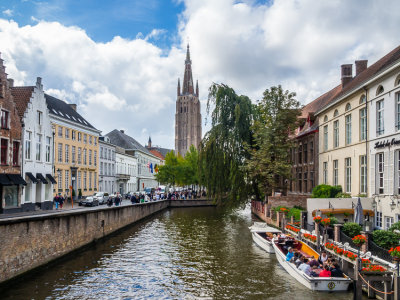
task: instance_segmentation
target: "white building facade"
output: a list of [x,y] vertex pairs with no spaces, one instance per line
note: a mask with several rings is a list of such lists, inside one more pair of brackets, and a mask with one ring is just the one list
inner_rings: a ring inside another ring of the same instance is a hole
[[385,68],[367,83],[368,92],[369,128],[369,164],[370,170],[369,187],[370,195],[374,200],[374,205],[376,210],[375,223],[376,228],[387,229],[395,222],[400,221],[400,59],[397,60]]
[[115,175],[116,173],[116,157],[115,146],[111,144],[108,137],[99,137],[99,164],[100,162],[99,171],[99,190],[102,191],[107,192],[111,194],[120,190],[117,188]]
[[124,149],[120,147],[116,147],[116,171],[117,191],[122,194],[125,194],[129,192],[134,192],[138,191],[137,188],[137,158],[134,156],[125,153]]
[[19,108],[21,116],[21,120],[24,125],[22,134],[23,154],[23,163],[21,169],[22,176],[25,180],[28,183],[22,191],[21,202],[22,210],[25,211],[35,210],[36,206],[42,209],[53,209],[52,195],[54,180],[53,146],[54,142],[53,131],[41,81],[41,78],[37,78],[36,86],[30,87],[13,87],[12,92],[14,96],[14,100]]

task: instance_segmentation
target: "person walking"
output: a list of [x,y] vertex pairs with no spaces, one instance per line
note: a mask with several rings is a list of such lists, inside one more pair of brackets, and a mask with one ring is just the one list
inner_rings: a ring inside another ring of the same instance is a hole
[[54,201],[56,210],[58,210],[59,202],[59,200],[58,195],[56,195],[53,200]]
[[60,209],[64,208],[63,207],[64,199],[61,195],[61,192],[59,195],[59,201]]

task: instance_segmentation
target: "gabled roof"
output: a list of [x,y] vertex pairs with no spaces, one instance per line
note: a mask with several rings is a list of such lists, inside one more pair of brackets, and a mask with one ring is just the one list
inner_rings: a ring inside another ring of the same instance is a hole
[[119,130],[115,129],[114,130],[105,135],[106,136],[110,138],[110,142],[115,145],[125,149],[126,150],[139,150],[143,152],[148,154],[153,155],[150,151],[143,146],[137,141],[133,138],[127,135],[123,132]]
[[158,151],[154,149],[149,149],[150,152],[155,156],[163,160],[165,160],[165,156],[164,158],[163,155]]
[[320,110],[324,107],[329,104],[341,93],[342,89],[342,85],[341,84],[322,95],[317,98],[303,107],[301,113],[300,118],[302,118],[307,119],[307,118],[310,113],[314,113]]
[[59,117],[82,126],[84,126],[97,130],[97,129],[93,126],[85,119],[75,110],[67,103],[64,101],[56,98],[47,94],[45,94],[46,102],[47,102],[47,106],[51,115]]
[[[364,84],[375,76],[389,67],[400,59],[400,46],[397,47],[376,62],[355,77],[348,83],[344,86],[340,93],[337,94],[335,98],[330,104],[340,101],[340,98],[352,91],[361,88],[363,84]],[[316,112],[318,113],[322,112],[327,106],[321,108]]]
[[23,86],[19,87],[12,87],[11,89],[11,93],[13,97],[17,110],[19,116],[21,120],[22,121],[25,112],[29,102],[32,96],[32,92],[33,92],[35,87],[33,86]]
[[175,150],[164,148],[162,148],[158,146],[154,146],[150,147],[147,146],[145,147],[151,151],[153,150],[161,154],[162,158],[165,159],[165,156],[170,152]]

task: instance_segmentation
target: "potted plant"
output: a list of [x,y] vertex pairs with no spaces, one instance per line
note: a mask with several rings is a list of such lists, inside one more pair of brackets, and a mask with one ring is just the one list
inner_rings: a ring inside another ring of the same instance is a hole
[[344,212],[343,215],[344,215],[344,219],[343,219],[345,223],[348,222],[349,213],[348,212]]
[[331,219],[329,218],[325,218],[321,220],[320,223],[324,226],[326,227],[330,225],[331,223]]
[[313,218],[314,222],[318,224],[321,222],[322,218],[321,216],[317,216]]
[[366,241],[366,237],[362,235],[357,235],[352,238],[353,243],[359,247],[361,247]]
[[394,258],[392,259],[397,262],[400,261],[400,246],[396,246],[398,247],[392,247],[389,251],[390,255]]

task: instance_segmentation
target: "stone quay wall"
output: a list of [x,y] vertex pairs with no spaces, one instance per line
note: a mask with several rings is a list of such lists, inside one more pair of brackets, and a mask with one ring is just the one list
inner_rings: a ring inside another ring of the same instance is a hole
[[114,207],[106,207],[93,210],[71,210],[59,213],[51,213],[43,215],[34,215],[0,220],[0,283],[8,280],[65,255],[106,236],[122,228],[163,210],[169,207],[182,207],[205,206],[214,205],[210,200],[165,200],[161,201]]

